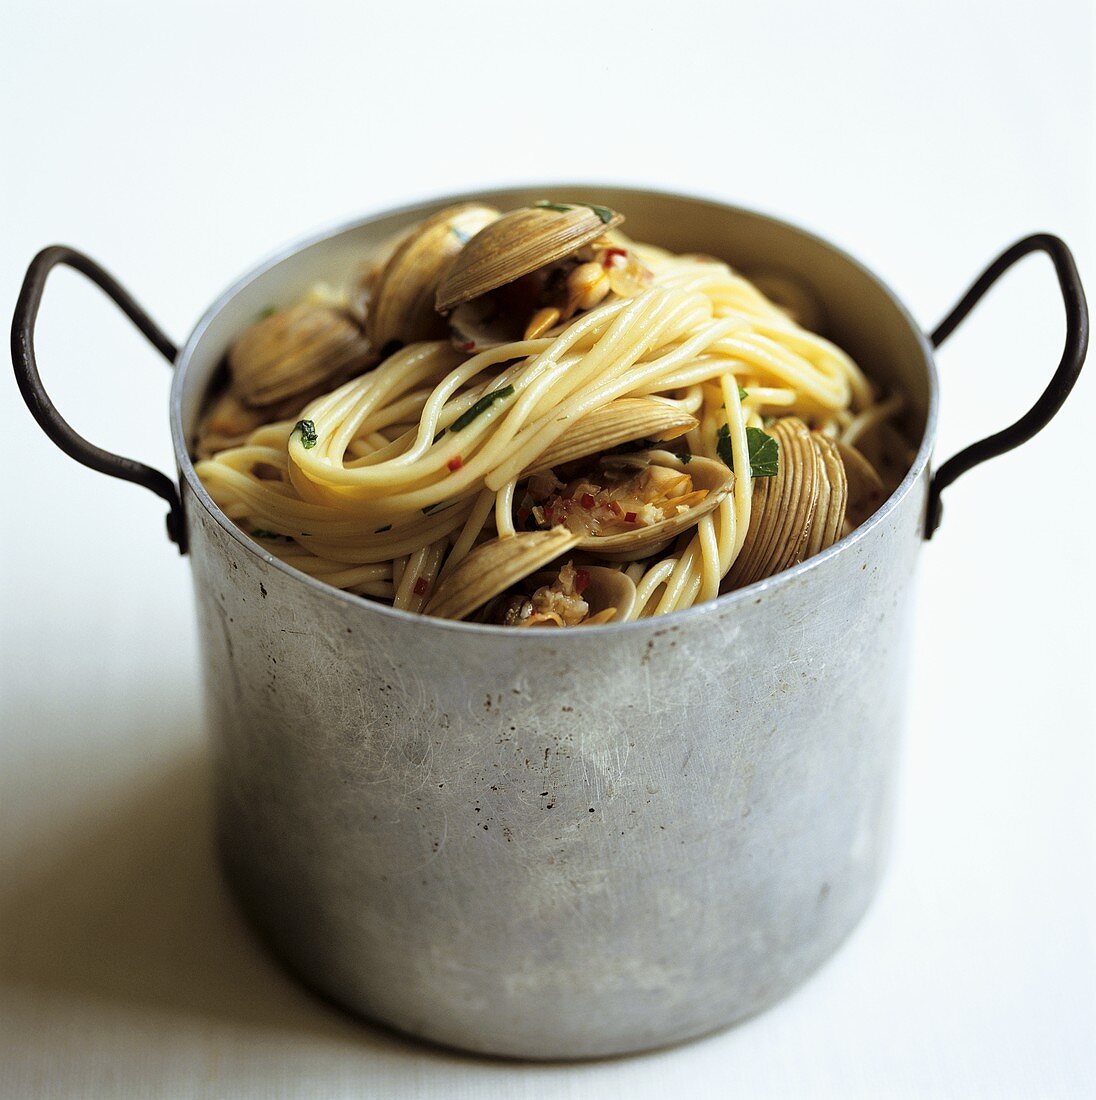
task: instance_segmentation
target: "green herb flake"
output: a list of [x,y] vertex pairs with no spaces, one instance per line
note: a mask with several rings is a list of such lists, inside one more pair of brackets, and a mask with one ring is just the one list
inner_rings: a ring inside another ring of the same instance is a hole
[[546,209],[562,213],[568,212],[578,206],[585,206],[596,214],[603,224],[607,225],[611,223],[614,217],[614,212],[605,206],[589,203],[568,204],[553,202],[549,200],[539,200],[534,204],[534,208]]
[[757,427],[748,427],[746,433],[751,474],[754,477],[771,477],[777,475],[779,467],[779,446],[776,439]]
[[683,465],[687,465],[692,461],[693,455],[689,452],[682,452],[678,456]]
[[749,395],[748,391],[740,385],[738,387],[738,394],[740,401],[746,399]]
[[274,305],[268,305],[258,313],[258,320],[264,320],[272,316],[278,312],[278,307]]
[[386,532],[392,530],[392,524],[386,524],[376,529],[374,533],[377,534]]
[[301,433],[301,442],[304,449],[311,449],[315,447],[318,438],[315,425],[312,420],[300,420],[295,425],[292,431],[295,432],[299,430]]
[[443,428],[435,434],[432,441],[432,445],[437,443],[446,433],[447,429]]
[[421,510],[424,515],[431,515],[437,512],[452,506],[456,501],[443,501],[423,507]]
[[461,431],[471,423],[496,402],[510,396],[515,392],[512,384],[491,392],[482,397],[452,423],[451,428],[453,432]]
[[733,456],[731,444],[729,426],[725,423],[717,430],[716,451],[721,461],[729,468],[733,470]]
[[[771,477],[777,475],[779,468],[779,446],[775,438],[756,427],[747,427],[746,432],[748,454],[752,477]],[[730,469],[734,469],[729,426],[725,424],[718,429],[716,447],[718,456]]]
[[271,541],[286,540],[290,537],[262,528],[254,530],[251,534],[251,538]]

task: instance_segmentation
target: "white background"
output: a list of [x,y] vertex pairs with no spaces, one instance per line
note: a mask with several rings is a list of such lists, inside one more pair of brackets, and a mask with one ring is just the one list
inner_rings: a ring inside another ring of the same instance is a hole
[[[731,1032],[668,1053],[580,1067],[522,1067],[441,1054],[354,1023],[301,992],[251,944],[212,866],[188,565],[165,542],[160,501],[76,466],[44,441],[4,376],[0,812],[0,1095],[7,1097],[756,1097],[1081,1097],[1096,1091],[1094,901],[1093,422],[1096,366],[1051,428],[1020,451],[973,472],[948,492],[944,528],[924,553],[914,678],[893,865],[878,900],[846,948],[789,1000]],[[498,183],[583,177],[687,190],[754,206],[812,227],[857,254],[894,286],[926,327],[935,323],[982,265],[1017,236],[1045,228],[1066,237],[1095,288],[1091,7],[1085,3],[657,3],[294,3],[6,3],[1,37],[0,303],[10,310],[29,257],[56,239],[85,249],[113,270],[178,340],[226,282],[281,243],[329,223],[429,194]],[[170,469],[166,365],[91,288],[66,271],[52,279],[40,319],[39,360],[59,406],[92,440]],[[1048,262],[1032,258],[1010,276],[942,352],[941,457],[1019,415],[1043,385],[1060,353],[1061,312]]]

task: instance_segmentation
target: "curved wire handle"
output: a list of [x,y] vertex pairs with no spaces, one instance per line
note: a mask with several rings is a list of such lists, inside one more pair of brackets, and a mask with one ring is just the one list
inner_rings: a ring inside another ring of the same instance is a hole
[[1088,345],[1089,322],[1086,298],[1072,254],[1063,241],[1051,234],[1039,233],[1020,240],[992,262],[930,336],[933,347],[938,348],[965,318],[994,283],[1021,258],[1035,251],[1046,252],[1054,265],[1065,306],[1066,334],[1062,357],[1047,387],[1032,407],[1012,425],[963,449],[943,464],[932,479],[927,504],[925,538],[930,540],[940,524],[942,513],[941,492],[964,473],[979,464],[1019,446],[1044,428],[1059,410],[1075,384],[1085,360]]
[[44,288],[50,271],[58,265],[66,265],[78,271],[101,289],[125,314],[171,364],[178,354],[176,347],[121,285],[89,257],[67,246],[53,245],[39,252],[28,268],[14,313],[11,336],[12,361],[18,386],[28,408],[48,437],[73,459],[94,470],[144,486],[168,502],[170,510],[166,519],[168,536],[185,552],[185,527],[180,496],[174,481],[163,473],[135,460],[106,451],[82,437],[62,417],[48,396],[40,378],[34,348],[34,330]]

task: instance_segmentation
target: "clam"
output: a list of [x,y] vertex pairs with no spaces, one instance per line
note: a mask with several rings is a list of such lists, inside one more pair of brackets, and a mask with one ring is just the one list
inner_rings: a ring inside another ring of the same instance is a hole
[[509,212],[479,231],[462,250],[438,288],[435,302],[438,312],[446,313],[462,303],[471,301],[573,254],[622,222],[623,216],[605,207],[565,203],[546,203]]
[[[578,548],[599,554],[627,555],[638,558],[651,554],[684,531],[692,528],[705,515],[713,511],[730,492],[734,483],[734,474],[720,462],[700,457],[693,457],[685,468],[692,486],[682,497],[683,503],[675,507],[682,509],[663,519],[614,534],[584,536],[578,544]],[[657,462],[650,462],[645,468],[650,471],[680,472],[676,467]],[[648,456],[641,454],[608,460],[613,462],[646,461]]]
[[579,476],[566,486],[551,474],[536,474],[529,480],[529,493],[534,502],[531,513],[536,522],[561,523],[578,536],[577,547],[593,554],[619,560],[641,558],[656,552],[717,507],[733,487],[734,475],[721,462],[693,456],[687,464],[664,454],[641,453],[603,456],[589,475]]
[[848,482],[848,497],[847,518],[852,528],[860,525],[876,511],[885,498],[885,487],[879,475],[871,464],[855,446],[839,442],[836,445],[843,462]]
[[768,430],[779,445],[779,464],[776,476],[754,479],[750,524],[741,550],[721,586],[723,591],[750,584],[795,565],[832,544],[840,534],[844,516],[845,492],[843,468],[833,444],[795,417],[785,417],[774,422]]
[[526,470],[526,474],[564,464],[639,439],[666,441],[679,437],[697,426],[697,419],[677,406],[654,398],[619,398],[585,415],[551,444]]
[[835,441],[817,432],[813,432],[812,437],[822,468],[819,480],[819,496],[805,557],[811,557],[832,545],[841,538],[846,514],[848,491],[846,468]]
[[[758,578],[771,575],[803,560],[817,502],[819,461],[809,429],[799,418],[787,417],[775,422],[769,430],[779,446],[780,461],[777,476],[755,482],[755,488],[760,490],[759,524],[752,547],[748,536],[745,548],[752,550],[743,568],[752,567]],[[755,531],[752,517],[749,531]]]
[[633,252],[618,248],[602,247],[605,242],[598,241],[558,261],[456,307],[449,318],[453,342],[462,351],[474,353],[515,341],[531,340],[550,335],[555,328],[579,312],[592,309],[613,293],[623,297],[635,297],[649,285],[654,277]]
[[402,344],[443,337],[448,328],[433,308],[440,281],[469,241],[500,216],[496,209],[477,203],[464,203],[442,210],[423,221],[404,237],[376,273],[370,286],[366,330],[372,346],[379,350],[396,341]]
[[590,608],[587,620],[582,625],[625,621],[632,615],[637,597],[636,584],[620,570],[602,566],[587,566],[586,571],[591,579],[583,595]]
[[558,526],[545,531],[525,532],[484,542],[474,549],[440,580],[431,598],[423,609],[425,614],[437,617],[462,620],[493,598],[577,545],[579,538],[564,527]]
[[370,345],[353,319],[340,309],[324,304],[302,303],[260,319],[243,333],[229,351],[228,360],[233,392],[246,404],[255,407],[270,406],[317,387],[330,388],[360,372],[371,362]]
[[637,593],[635,583],[620,570],[607,567],[587,565],[576,567],[568,560],[562,566],[533,574],[526,579],[517,593],[500,596],[485,608],[484,620],[510,626],[564,626],[595,625],[617,621],[626,621],[634,609]]
[[777,439],[780,450],[779,468],[776,477],[755,480],[749,529],[741,551],[720,588],[724,591],[752,583],[788,568],[828,548],[871,515],[879,507],[885,494],[883,483],[870,463],[855,448],[808,430],[806,425],[794,416],[777,420],[768,430]]

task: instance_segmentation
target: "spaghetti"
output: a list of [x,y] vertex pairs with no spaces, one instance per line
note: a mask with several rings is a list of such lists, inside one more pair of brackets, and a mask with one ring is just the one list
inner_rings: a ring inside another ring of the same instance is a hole
[[[716,597],[749,539],[767,537],[752,509],[755,484],[792,462],[795,452],[770,433],[774,419],[793,418],[810,434],[860,447],[878,468],[899,465],[908,457],[892,421],[901,408],[900,395],[883,400],[850,357],[829,341],[809,331],[724,263],[641,245],[602,225],[602,233],[563,260],[565,275],[591,264],[626,275],[588,308],[558,308],[560,276],[541,276],[528,307],[557,296],[536,336],[536,317],[517,338],[468,340],[458,326],[460,307],[450,318],[457,336],[409,343],[300,406],[296,414],[249,430],[243,439],[196,463],[201,481],[224,512],[285,563],[328,584],[414,612],[427,611],[438,588],[489,541],[496,548],[528,531],[552,528],[562,515],[578,541],[552,562],[529,563],[539,583],[516,599],[541,607],[576,596],[573,561],[608,565],[634,586],[635,597],[616,620],[666,614]],[[592,441],[586,454],[571,459],[566,445],[596,413],[610,427],[618,410],[677,418],[674,431],[648,438],[637,418],[638,441],[605,448]],[[673,520],[680,528],[665,546],[599,556],[592,517],[602,514],[617,533]],[[693,488],[693,458],[721,464],[727,490],[713,507],[701,507],[709,491]],[[537,461],[554,449],[568,460],[546,469]],[[765,451],[776,457],[768,473],[758,467]],[[569,592],[559,590],[559,571],[566,564]],[[565,613],[535,622],[568,622]],[[805,524],[818,519],[816,498]],[[629,475],[611,475],[614,461]]]

